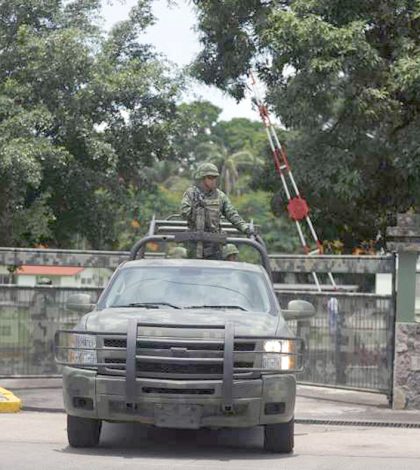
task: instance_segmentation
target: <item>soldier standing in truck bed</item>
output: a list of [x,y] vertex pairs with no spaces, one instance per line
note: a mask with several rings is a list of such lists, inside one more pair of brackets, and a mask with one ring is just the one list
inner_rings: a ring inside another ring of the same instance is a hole
[[[227,195],[217,188],[217,178],[220,176],[217,168],[213,163],[204,163],[199,166],[196,175],[196,184],[187,189],[182,199],[180,212],[182,217],[186,219],[190,230],[217,233],[221,233],[221,216],[224,216],[236,228],[241,232],[249,236],[255,234],[249,226],[242,218],[230,201]],[[202,248],[197,244],[196,256],[208,259],[221,259],[222,254],[220,245],[213,243],[203,243]]]

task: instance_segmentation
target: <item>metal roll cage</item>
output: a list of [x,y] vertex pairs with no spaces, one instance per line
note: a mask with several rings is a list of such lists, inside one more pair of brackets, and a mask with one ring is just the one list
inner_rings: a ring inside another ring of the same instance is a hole
[[138,258],[139,254],[143,259],[146,245],[151,242],[196,242],[200,242],[220,244],[224,244],[231,243],[237,245],[245,245],[250,246],[259,252],[261,263],[272,281],[272,276],[269,257],[263,239],[258,235],[247,238],[236,237],[235,235],[240,233],[229,222],[221,222],[221,229],[230,233],[213,233],[201,231],[190,231],[187,226],[186,222],[182,220],[175,220],[179,215],[173,215],[163,220],[157,220],[154,216],[150,223],[148,235],[136,242],[130,250],[130,260],[134,260]]

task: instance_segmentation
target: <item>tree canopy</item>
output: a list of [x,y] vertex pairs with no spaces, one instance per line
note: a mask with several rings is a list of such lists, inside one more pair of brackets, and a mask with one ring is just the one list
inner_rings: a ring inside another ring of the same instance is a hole
[[127,20],[116,24],[107,35],[98,27],[101,0],[0,0],[0,240],[3,245],[34,244],[47,240],[59,246],[71,246],[75,235],[85,238],[92,248],[111,247],[115,240],[116,218],[119,208],[133,194],[132,187],[138,193],[152,187],[144,169],[154,162],[166,158],[171,153],[170,136],[174,131],[173,117],[180,80],[150,48],[138,42],[138,34],[153,22],[149,0],[139,0]]
[[[215,3],[211,0],[195,0],[203,48],[194,65],[194,74],[206,83],[216,85],[239,99],[243,96],[249,70],[254,69],[267,90],[266,98],[269,105],[288,130],[287,144],[296,179],[314,210],[313,214],[322,237],[361,240],[371,238],[388,223],[390,215],[412,208],[418,209],[420,200],[420,134],[418,130],[420,121],[420,3],[416,0],[366,0],[358,2],[346,0],[224,0]],[[275,191],[279,184],[267,169],[260,185]]]
[[257,174],[263,163],[261,156],[265,153],[268,145],[265,133],[260,123],[244,118],[234,118],[229,121],[220,120],[221,109],[206,100],[184,103],[178,107],[178,137],[175,143],[179,157],[182,163],[178,170],[182,175],[192,178],[199,164],[205,161],[211,161],[217,165],[222,173],[221,180],[223,188],[228,194],[235,190],[238,194],[244,191],[244,186],[249,187],[250,178],[242,178],[242,186],[239,181],[241,176],[252,173]]
[[[221,109],[206,100],[180,104],[180,90],[184,89],[183,75],[138,37],[154,20],[150,0],[138,0],[126,21],[119,22],[108,33],[101,28],[101,0],[0,0],[0,244],[20,246],[46,243],[52,246],[107,249],[126,248],[144,229],[154,211],[161,215],[177,211],[177,203],[201,162],[214,161],[221,172],[221,187],[232,197],[246,217],[256,219],[268,234],[269,249],[290,251],[299,244],[285,222],[286,198],[272,165],[267,139],[262,124],[241,118],[221,121]],[[420,66],[420,3],[416,0],[384,0],[356,2],[344,0],[192,0],[198,15],[198,27],[203,47],[191,69],[196,77],[242,99],[251,68],[263,83],[269,108],[279,117],[284,127],[280,132],[281,141],[285,141],[296,180],[310,207],[320,239],[340,239],[348,246],[372,238],[389,223],[389,216],[410,208],[419,209],[420,189]]]

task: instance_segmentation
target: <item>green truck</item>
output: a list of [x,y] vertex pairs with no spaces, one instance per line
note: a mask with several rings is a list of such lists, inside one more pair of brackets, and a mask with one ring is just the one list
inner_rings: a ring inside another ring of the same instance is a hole
[[[57,362],[63,365],[63,388],[69,444],[74,447],[92,447],[99,443],[102,422],[137,422],[160,427],[186,429],[264,426],[264,448],[272,452],[291,452],[294,445],[294,414],[296,391],[295,373],[302,369],[303,345],[301,339],[294,337],[286,322],[287,318],[307,318],[314,315],[314,307],[306,301],[297,300],[290,302],[287,310],[281,311],[271,281],[268,257],[262,241],[201,233],[181,232],[172,235],[150,234],[133,247],[131,259],[119,266],[96,304],[91,306],[87,297],[80,295],[68,300],[81,309],[89,310],[73,330],[59,330],[56,336]],[[253,247],[261,256],[262,264],[198,259],[136,258],[143,255],[148,242],[163,242],[231,243]]]

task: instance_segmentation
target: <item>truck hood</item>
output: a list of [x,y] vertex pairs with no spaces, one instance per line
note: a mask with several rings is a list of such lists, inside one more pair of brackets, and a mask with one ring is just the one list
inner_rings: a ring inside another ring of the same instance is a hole
[[[248,312],[237,310],[196,309],[192,310],[160,309],[116,308],[92,312],[86,316],[86,330],[101,332],[127,332],[127,324],[130,319],[136,319],[140,322],[151,323],[172,324],[176,325],[183,324],[210,326],[218,324],[223,325],[228,321],[232,321],[235,326],[235,335],[270,336],[275,335],[280,317],[266,313],[256,312]],[[192,330],[169,328],[143,327],[143,334],[155,336],[209,337],[209,332],[204,330]],[[213,337],[223,337],[223,330],[213,330]]]

